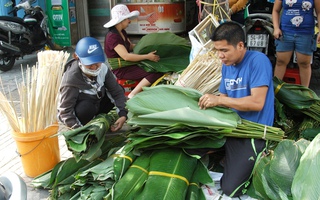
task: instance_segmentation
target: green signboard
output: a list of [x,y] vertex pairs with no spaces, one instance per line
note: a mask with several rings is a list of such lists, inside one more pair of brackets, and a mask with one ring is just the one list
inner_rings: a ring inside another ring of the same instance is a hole
[[69,17],[68,0],[48,0],[47,3],[47,10],[48,22],[50,33],[55,43],[61,46],[71,46],[70,28]]

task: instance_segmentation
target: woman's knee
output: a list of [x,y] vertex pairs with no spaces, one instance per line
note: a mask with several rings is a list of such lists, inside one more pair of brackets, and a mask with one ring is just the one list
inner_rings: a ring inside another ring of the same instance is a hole
[[81,123],[83,125],[84,125],[89,122],[89,121],[93,119],[93,118],[96,114],[97,110],[97,105],[96,105],[89,101],[80,101],[75,107],[75,114]]
[[284,66],[285,67],[289,64],[289,60],[285,59],[277,58],[276,61],[276,65],[279,66]]
[[311,68],[310,60],[309,62],[307,61],[300,61],[302,62],[297,62],[298,66],[301,68],[308,69],[306,68]]

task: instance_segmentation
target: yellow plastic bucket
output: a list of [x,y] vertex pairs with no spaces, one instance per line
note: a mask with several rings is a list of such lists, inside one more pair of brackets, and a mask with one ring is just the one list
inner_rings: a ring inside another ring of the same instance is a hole
[[58,137],[57,136],[51,137],[58,132],[59,127],[57,123],[45,129],[36,132],[28,133],[21,133],[12,131],[12,135],[16,143],[17,147],[17,152],[20,156],[23,168],[26,175],[30,177],[35,177],[39,175],[52,169],[60,160],[60,153]]

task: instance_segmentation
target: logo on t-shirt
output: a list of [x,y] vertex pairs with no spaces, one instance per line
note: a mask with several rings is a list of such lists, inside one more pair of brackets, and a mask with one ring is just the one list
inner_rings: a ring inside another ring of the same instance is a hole
[[224,79],[226,90],[238,90],[245,89],[246,87],[246,86],[242,84],[242,76],[241,78],[233,79]]

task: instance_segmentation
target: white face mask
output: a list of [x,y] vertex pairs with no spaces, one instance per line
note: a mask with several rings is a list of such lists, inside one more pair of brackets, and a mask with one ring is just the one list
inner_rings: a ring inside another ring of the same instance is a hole
[[98,74],[99,74],[101,70],[101,66],[97,69],[96,70],[92,70],[87,68],[83,65],[80,63],[79,64],[80,68],[84,74],[91,76],[95,76],[94,77],[98,76]]

